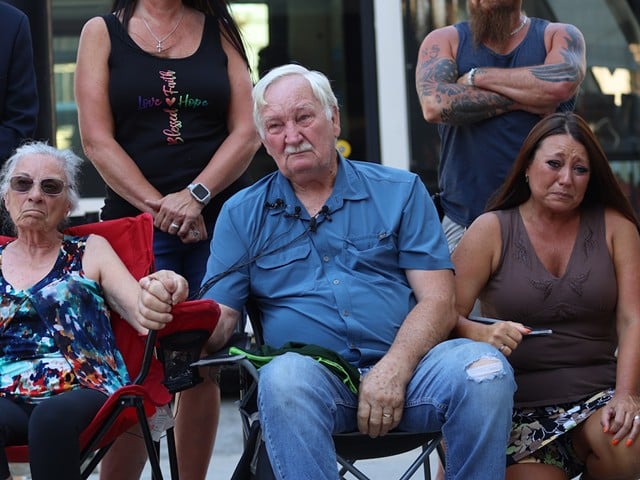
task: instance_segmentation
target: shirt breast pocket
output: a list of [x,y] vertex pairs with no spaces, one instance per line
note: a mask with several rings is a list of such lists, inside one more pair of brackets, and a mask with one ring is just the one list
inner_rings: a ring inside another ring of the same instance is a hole
[[[311,289],[315,283],[313,274],[316,270],[309,260],[311,249],[309,245],[300,245],[287,248],[281,251],[256,259],[257,275],[252,281],[256,289],[270,288],[277,291],[278,295],[297,294]],[[265,290],[263,293],[269,295]]]
[[351,269],[364,270],[380,270],[396,269],[398,265],[397,246],[393,235],[383,231],[383,233],[373,234],[363,236],[347,238],[344,242],[345,246],[343,257],[343,261],[346,266]]

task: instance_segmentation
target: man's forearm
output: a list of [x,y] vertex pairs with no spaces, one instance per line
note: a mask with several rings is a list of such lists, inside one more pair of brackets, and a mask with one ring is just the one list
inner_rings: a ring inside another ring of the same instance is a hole
[[575,95],[582,79],[581,73],[579,69],[569,64],[558,64],[506,69],[502,68],[478,68],[474,76],[475,85],[480,89],[487,90],[511,99],[514,104],[519,104],[525,110],[537,113],[554,111],[560,103],[567,101]]
[[458,84],[441,84],[431,87],[429,94],[430,98],[423,99],[423,112],[426,120],[430,122],[457,125],[461,125],[474,123],[501,115],[513,109],[514,101],[504,95],[486,90]]
[[424,117],[428,122],[460,125],[473,123],[500,115],[511,110],[514,103],[511,99],[501,94],[484,89],[475,88],[468,82],[464,83],[456,82],[458,75],[454,60],[440,58],[423,62],[418,69],[416,79],[416,86]]
[[448,338],[457,320],[453,303],[449,299],[425,300],[417,304],[407,316],[399,330],[393,343],[385,357],[394,358],[401,358],[409,376],[413,374],[414,369],[428,351],[435,346]]

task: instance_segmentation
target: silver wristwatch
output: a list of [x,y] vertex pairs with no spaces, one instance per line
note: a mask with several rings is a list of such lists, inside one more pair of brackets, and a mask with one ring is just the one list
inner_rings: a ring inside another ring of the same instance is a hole
[[194,183],[196,184],[191,184],[187,187],[194,199],[203,205],[207,205],[211,199],[211,194],[207,187],[200,183]]

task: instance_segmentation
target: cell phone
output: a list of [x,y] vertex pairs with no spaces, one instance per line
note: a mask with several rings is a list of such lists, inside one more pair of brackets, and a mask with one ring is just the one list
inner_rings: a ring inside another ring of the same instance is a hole
[[[480,323],[489,325],[504,321],[502,320],[492,318],[473,315],[469,315],[468,319]],[[554,332],[550,329],[532,329],[529,327],[526,328],[530,328],[531,331],[523,337],[525,338],[528,336],[544,336],[552,334]]]
[[523,337],[525,337],[525,338],[529,336],[544,336],[552,334],[554,332],[550,329],[533,329]]

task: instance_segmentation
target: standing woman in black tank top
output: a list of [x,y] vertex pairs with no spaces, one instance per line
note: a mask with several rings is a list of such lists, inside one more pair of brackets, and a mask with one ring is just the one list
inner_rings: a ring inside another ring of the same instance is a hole
[[[155,217],[154,250],[157,267],[176,271],[187,278],[191,292],[197,292],[203,276],[215,219],[224,200],[242,186],[239,181],[258,147],[259,141],[252,123],[251,84],[247,60],[238,28],[231,17],[226,0],[114,0],[110,14],[88,20],[82,32],[78,52],[75,89],[81,137],[85,153],[101,175],[107,186],[102,218],[115,218],[149,212]],[[203,372],[206,382],[179,394],[176,433],[180,473],[183,479],[201,479],[205,477],[213,447],[219,414],[220,391],[210,372]],[[144,464],[144,449],[131,440],[125,445],[117,445],[103,463],[102,478],[138,478]]]

